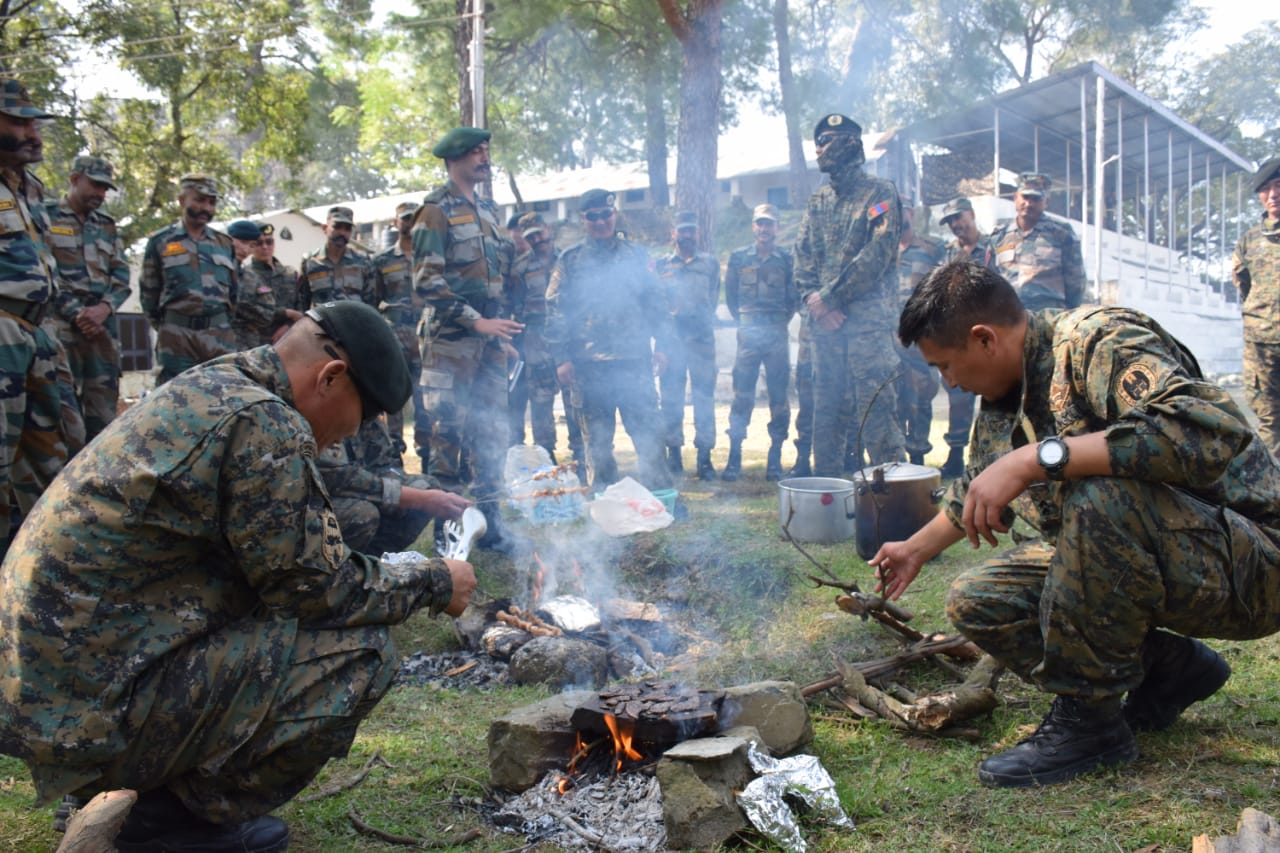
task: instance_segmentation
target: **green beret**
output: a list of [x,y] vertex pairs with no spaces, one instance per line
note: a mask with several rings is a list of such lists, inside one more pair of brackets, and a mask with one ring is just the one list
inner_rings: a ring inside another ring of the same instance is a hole
[[432,155],[442,159],[458,159],[477,146],[490,140],[492,134],[486,129],[471,127],[458,127],[451,130],[442,137],[432,149]]
[[366,407],[382,412],[399,412],[412,394],[412,382],[400,342],[387,322],[376,309],[358,300],[345,300],[316,305],[304,313],[319,324],[326,335],[342,347],[348,355],[349,371]]
[[1255,174],[1252,184],[1253,192],[1257,193],[1261,191],[1264,186],[1277,177],[1280,177],[1280,155],[1269,159],[1263,163]]

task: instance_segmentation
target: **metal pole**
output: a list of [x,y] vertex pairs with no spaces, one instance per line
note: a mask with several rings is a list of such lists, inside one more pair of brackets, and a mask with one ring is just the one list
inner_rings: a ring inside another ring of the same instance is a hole
[[470,77],[471,81],[473,111],[471,121],[473,127],[485,128],[484,65],[483,49],[484,43],[484,0],[473,0],[472,9],[472,33]]
[[1102,289],[1102,231],[1105,223],[1104,176],[1105,116],[1105,80],[1099,75],[1096,80],[1095,129],[1095,164],[1094,183],[1095,205],[1094,240],[1094,285],[1100,294]]
[[[1087,96],[1087,80],[1082,76],[1080,83],[1080,113],[1081,179],[1081,223],[1087,235],[1089,204],[1088,131]],[[1081,248],[1093,248],[1088,240],[1084,240]]]
[[1144,143],[1143,170],[1143,200],[1144,208],[1143,231],[1144,265],[1144,288],[1149,286],[1150,280],[1150,267],[1149,250],[1152,237],[1150,171],[1149,114],[1145,114],[1143,121],[1143,139]]
[[1194,165],[1192,145],[1189,141],[1187,155],[1187,213],[1186,218],[1187,242],[1186,286],[1189,291],[1191,284],[1191,268],[1193,261],[1192,226],[1192,214],[1194,203],[1193,181]]
[[[1123,100],[1118,99],[1116,111],[1117,119],[1116,192],[1116,232],[1121,239],[1124,235],[1123,188],[1123,181],[1124,177],[1123,168]],[[1119,240],[1118,245],[1123,252],[1123,241]]]
[[994,137],[993,188],[993,194],[997,199],[1001,197],[1000,188],[1000,114],[998,106],[994,110],[993,133]]

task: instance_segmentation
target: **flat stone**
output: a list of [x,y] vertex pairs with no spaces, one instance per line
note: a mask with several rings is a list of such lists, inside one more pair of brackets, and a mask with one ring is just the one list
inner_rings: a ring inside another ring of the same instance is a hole
[[732,835],[748,826],[747,818],[737,803],[734,792],[742,790],[754,776],[747,757],[748,743],[740,738],[713,737],[692,739],[667,751],[656,767],[656,774],[662,789],[663,808],[668,848],[678,850],[711,850],[722,844]]
[[750,684],[727,688],[721,707],[720,718],[721,731],[738,726],[754,726],[763,740],[761,745],[774,755],[786,755],[813,740],[813,731],[807,708],[798,686],[794,682],[774,681],[763,681]]
[[668,749],[664,754],[666,758],[690,761],[718,761],[726,759],[747,746],[747,742],[739,737],[720,736],[689,739]]
[[575,688],[601,688],[609,681],[608,656],[605,649],[593,643],[573,638],[544,636],[535,638],[518,649],[511,657],[509,674],[517,684],[541,683],[556,689]]
[[549,771],[562,769],[566,765],[575,745],[576,733],[569,720],[574,709],[595,695],[587,691],[562,693],[514,710],[490,724],[487,736],[491,782],[495,787],[509,791],[521,792],[531,787]]

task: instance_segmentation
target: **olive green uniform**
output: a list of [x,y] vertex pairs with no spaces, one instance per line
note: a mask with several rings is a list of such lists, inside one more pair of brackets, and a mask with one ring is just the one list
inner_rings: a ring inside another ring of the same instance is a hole
[[684,444],[683,429],[686,393],[688,388],[694,416],[694,446],[703,452],[714,448],[716,440],[714,398],[717,370],[715,354],[714,317],[720,290],[720,266],[710,254],[698,253],[687,259],[674,252],[657,259],[656,272],[664,289],[673,320],[673,339],[667,355],[668,365],[659,378],[660,406],[663,423],[663,440],[668,447],[679,448]]
[[[933,399],[938,391],[939,381],[937,370],[927,364],[917,348],[903,348],[897,343],[898,352],[902,365],[896,387],[898,399],[898,414],[908,454],[921,458],[932,449],[929,438],[933,413]],[[899,301],[904,305],[919,282],[946,257],[946,246],[941,240],[916,233],[908,245],[900,248],[898,257]]]
[[[546,294],[552,269],[561,252],[554,250],[551,257],[543,258],[531,249],[516,259],[512,269],[512,298],[514,318],[526,326],[514,341],[525,364],[517,383],[511,390],[509,401],[511,445],[522,444],[524,440],[525,408],[529,408],[529,419],[534,443],[540,445],[554,458],[556,441],[554,414],[554,397],[560,389],[556,374],[556,365],[545,339],[547,316]],[[577,425],[571,418],[570,443],[574,448]],[[578,435],[576,443],[581,453],[581,439]]]
[[271,343],[271,338],[274,331],[277,312],[274,290],[269,280],[260,273],[260,268],[253,265],[247,258],[238,269],[239,286],[232,322],[238,350],[245,350]]
[[[413,259],[411,253],[407,254],[396,244],[375,255],[372,261],[375,273],[375,289],[376,305],[400,342],[411,376],[417,378],[421,371],[421,359],[417,329],[422,313],[423,301],[415,295],[413,285]],[[408,448],[404,440],[404,421],[402,411],[387,414],[387,430],[396,449],[401,455]],[[421,394],[412,395],[416,421],[426,417]]]
[[1235,248],[1232,261],[1233,279],[1241,294],[1244,338],[1243,360],[1245,389],[1248,403],[1259,421],[1258,433],[1274,455],[1280,456],[1280,221],[1264,217],[1262,223],[1251,228],[1242,236]]
[[729,257],[725,278],[725,298],[727,307],[737,323],[737,346],[732,376],[734,395],[730,410],[728,434],[731,440],[744,440],[755,403],[756,387],[761,367],[765,372],[770,414],[767,431],[774,445],[786,439],[790,418],[788,395],[790,358],[787,326],[796,309],[797,295],[793,281],[793,262],[790,252],[775,246],[763,259],[753,243],[735,250]]
[[1081,245],[1071,226],[1043,217],[1026,233],[1022,232],[1015,219],[996,228],[988,239],[994,258],[994,269],[1012,284],[1029,311],[1047,308],[1075,308],[1083,303],[1086,284]]
[[337,263],[330,261],[326,253],[326,246],[321,246],[317,251],[303,259],[298,278],[298,299],[301,311],[319,304],[347,299],[357,299],[371,305],[377,306],[374,268],[369,256],[348,246]]

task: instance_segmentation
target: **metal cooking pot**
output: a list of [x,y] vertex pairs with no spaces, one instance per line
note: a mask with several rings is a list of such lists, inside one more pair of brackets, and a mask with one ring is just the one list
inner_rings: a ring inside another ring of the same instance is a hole
[[939,468],[905,463],[886,463],[862,469],[854,475],[853,482],[856,494],[856,550],[864,560],[873,557],[883,543],[907,539],[931,520],[938,511],[938,503],[943,493]]
[[779,513],[780,525],[795,541],[828,544],[848,540],[854,536],[854,483],[846,479],[821,477],[800,477],[781,480],[779,484]]

